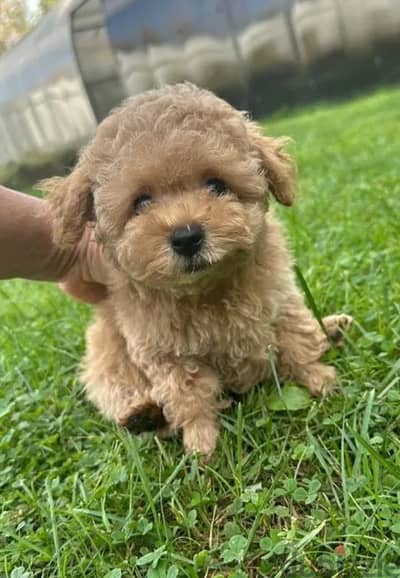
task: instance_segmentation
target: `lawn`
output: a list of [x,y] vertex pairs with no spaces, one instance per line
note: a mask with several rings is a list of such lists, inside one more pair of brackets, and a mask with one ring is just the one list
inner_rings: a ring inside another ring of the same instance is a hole
[[342,351],[329,354],[339,373],[342,393],[322,402],[304,398],[300,408],[277,410],[272,387],[261,386],[224,414],[221,438],[213,461],[206,467],[182,453],[181,440],[162,442],[151,436],[135,438],[104,421],[86,401],[75,373],[84,348],[83,333],[91,314],[89,308],[64,297],[55,286],[17,281],[0,283],[0,576],[9,578],[248,577],[357,577],[394,578],[400,573],[400,90],[387,90],[340,105],[322,105],[269,120],[265,125],[270,134],[293,136],[293,150],[299,166],[301,190],[296,208],[280,210],[299,266],[322,315],[344,311],[357,319]]

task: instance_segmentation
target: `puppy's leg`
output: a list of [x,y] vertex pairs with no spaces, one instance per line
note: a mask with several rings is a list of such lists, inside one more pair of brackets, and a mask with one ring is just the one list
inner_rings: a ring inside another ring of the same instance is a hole
[[85,385],[87,396],[105,416],[136,433],[157,429],[165,425],[165,420],[161,408],[150,399],[150,386],[145,376],[131,360],[128,355],[125,340],[115,326],[112,319],[100,315],[92,326],[87,330],[87,350],[83,363],[82,379]]
[[156,360],[141,364],[152,385],[151,396],[155,403],[163,408],[164,415],[169,425],[174,429],[182,429],[184,443],[186,451],[198,451],[205,457],[209,457],[215,449],[218,436],[218,427],[217,412],[219,408],[217,399],[221,389],[219,381],[215,373],[208,367],[189,360]]
[[[285,306],[277,326],[277,369],[279,377],[285,380],[293,380],[307,387],[313,395],[323,395],[333,388],[336,382],[336,373],[333,367],[319,362],[320,357],[330,348],[330,343],[317,321],[305,305],[301,296],[297,294],[293,294]],[[340,340],[342,335],[340,330],[348,328],[351,323],[351,317],[344,315],[325,317],[324,323],[328,333],[333,340]]]

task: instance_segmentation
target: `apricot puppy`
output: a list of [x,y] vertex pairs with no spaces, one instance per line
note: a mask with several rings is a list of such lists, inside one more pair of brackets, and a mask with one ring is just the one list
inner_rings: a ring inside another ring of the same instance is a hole
[[[295,172],[291,159],[283,150],[287,140],[264,137],[256,125],[215,95],[186,83],[147,92],[126,101],[101,123],[93,140],[83,151],[75,170],[66,178],[47,181],[55,242],[64,247],[77,244],[88,221],[94,221],[97,237],[116,270],[106,300],[96,307],[96,319],[87,332],[87,350],[81,374],[89,399],[109,418],[138,432],[149,428],[183,430],[184,448],[210,456],[218,438],[218,411],[224,391],[244,392],[259,382],[272,378],[268,351],[274,351],[279,378],[304,384],[314,395],[323,394],[335,381],[335,369],[318,361],[330,343],[302,299],[295,282],[291,259],[279,223],[267,209],[271,196],[286,206],[294,203]],[[348,316],[341,315],[326,318],[327,331],[334,337],[352,321]]]

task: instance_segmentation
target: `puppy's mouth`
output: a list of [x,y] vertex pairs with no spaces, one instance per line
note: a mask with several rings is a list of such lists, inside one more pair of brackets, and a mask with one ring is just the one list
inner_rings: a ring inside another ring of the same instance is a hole
[[179,265],[179,269],[175,277],[174,282],[177,286],[192,286],[204,283],[210,278],[214,277],[214,270],[218,269],[216,261],[212,262],[208,259],[199,255],[195,255],[197,256],[180,260]]
[[220,277],[221,275],[228,274],[232,271],[232,267],[236,267],[248,260],[250,252],[245,250],[236,250],[234,252],[222,255],[216,255],[206,251],[206,255],[200,253],[192,257],[183,259],[179,262],[180,272],[179,276],[181,283],[196,283],[197,280],[205,280],[209,278]]
[[208,260],[203,257],[195,257],[186,260],[183,266],[183,270],[185,274],[189,274],[194,275],[203,272],[212,267],[212,263]]

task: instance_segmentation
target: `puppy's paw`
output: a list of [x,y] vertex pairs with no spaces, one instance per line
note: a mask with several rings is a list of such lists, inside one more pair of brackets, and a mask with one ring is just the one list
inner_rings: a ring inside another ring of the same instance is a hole
[[199,453],[204,461],[207,462],[210,458],[216,446],[218,435],[218,427],[216,421],[196,421],[186,425],[183,429],[183,438],[185,449],[187,453]]
[[336,370],[331,366],[316,363],[304,368],[303,372],[302,381],[303,385],[309,390],[311,394],[317,397],[324,397],[337,391]]
[[322,320],[328,334],[332,341],[338,346],[343,345],[344,341],[344,333],[349,330],[353,322],[353,318],[351,316],[344,314],[334,314],[326,317]]
[[153,403],[150,402],[137,407],[124,418],[120,420],[120,425],[127,428],[132,433],[138,435],[142,433],[164,429],[167,425],[167,423],[161,407]]

